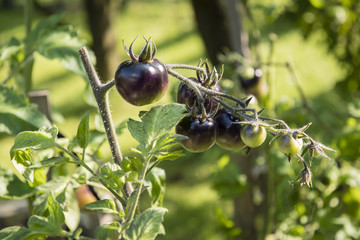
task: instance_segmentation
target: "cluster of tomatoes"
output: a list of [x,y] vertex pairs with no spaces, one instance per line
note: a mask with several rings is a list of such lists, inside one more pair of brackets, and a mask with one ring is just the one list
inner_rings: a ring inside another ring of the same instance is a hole
[[[234,150],[241,149],[245,147],[252,148],[258,147],[265,141],[267,134],[266,128],[259,121],[247,122],[245,123],[240,119],[231,111],[225,108],[220,107],[219,103],[204,92],[196,93],[194,88],[183,82],[181,82],[178,88],[177,97],[177,102],[184,104],[188,107],[190,114],[179,122],[176,127],[176,133],[187,136],[187,139],[181,142],[184,148],[192,152],[202,152],[212,147],[215,143],[219,146],[227,150]],[[166,67],[158,60],[154,58],[156,50],[155,44],[150,39],[146,40],[146,44],[138,57],[133,54],[132,47],[135,39],[128,49],[124,47],[131,59],[120,64],[115,74],[115,84],[118,91],[125,100],[133,105],[140,106],[155,102],[161,98],[165,93],[168,87],[168,73]],[[302,136],[301,132],[290,130],[290,129],[276,134],[277,141],[280,151],[290,157],[299,153],[303,145]],[[218,83],[220,78],[215,69],[210,72],[206,61],[199,67],[205,71],[196,70],[197,78],[189,78],[195,85],[204,87],[213,91],[221,92],[222,90]],[[261,70],[255,69],[254,75],[255,81],[241,81],[243,85],[248,87],[255,82],[261,77]]]
[[[200,105],[196,104],[200,101],[198,96],[191,87],[182,82],[178,87],[177,98],[177,102],[184,104],[191,110],[191,115],[182,119],[176,127],[176,133],[189,137],[182,142],[183,147],[192,152],[202,152],[212,147],[215,143],[226,150],[235,150],[243,148],[246,146],[253,148],[258,146],[263,143],[266,137],[266,131],[262,126],[254,125],[240,125],[241,120],[234,115],[231,111],[225,108],[220,108],[219,103],[214,100],[204,93],[201,94],[205,102]],[[214,91],[221,92],[221,88],[218,83],[219,77],[215,71],[203,74],[199,70],[196,78],[189,78],[194,82]],[[208,69],[205,61],[205,69]]]

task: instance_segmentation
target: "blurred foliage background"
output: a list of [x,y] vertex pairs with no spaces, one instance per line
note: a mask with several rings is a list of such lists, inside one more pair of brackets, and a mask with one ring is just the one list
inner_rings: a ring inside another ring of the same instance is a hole
[[[308,132],[312,137],[336,150],[328,153],[331,159],[315,158],[311,165],[313,188],[303,187],[296,180],[302,167],[295,159],[289,164],[286,157],[279,153],[275,146],[264,145],[246,155],[245,151],[229,152],[216,147],[202,154],[190,154],[174,162],[165,162],[160,166],[166,170],[167,177],[164,204],[169,210],[165,217],[166,236],[158,239],[360,239],[360,121],[360,57],[360,3],[356,0],[293,0],[270,1],[234,0],[189,1],[167,0],[80,1],[36,0],[33,6],[32,27],[46,17],[59,13],[63,14],[58,25],[71,25],[71,30],[93,50],[97,58],[97,68],[103,80],[112,79],[112,73],[121,62],[127,58],[122,46],[122,39],[127,45],[137,36],[153,37],[158,49],[157,58],[166,63],[198,64],[200,58],[209,58],[214,65],[226,64],[223,88],[240,98],[253,94],[256,100],[252,106],[259,109],[266,106],[265,115],[285,120],[292,128],[300,127],[309,122],[313,123]],[[86,81],[76,74],[67,70],[56,58],[50,59],[37,51],[34,55],[31,90],[47,89],[50,93],[52,120],[66,137],[73,138],[82,114],[90,108],[92,120],[97,112],[87,95]],[[12,38],[23,39],[26,35],[26,25],[24,21],[24,1],[10,1],[2,0],[0,12],[0,44],[2,58],[0,62],[0,80],[5,87],[15,86],[16,91],[23,92],[22,88],[13,76],[4,83],[13,67],[4,60],[4,50]],[[239,80],[242,69],[245,65],[258,66],[264,71],[262,81],[266,82],[267,90],[265,94],[242,89]],[[113,90],[109,95],[115,124],[130,118],[136,118],[139,111],[148,109],[152,106],[138,108],[127,103]],[[12,169],[9,154],[15,134],[4,131],[0,133],[0,167]],[[125,154],[135,143],[125,130],[118,138]],[[171,78],[170,92],[158,103],[165,103],[173,101],[178,81]],[[298,86],[293,80],[286,64],[290,58],[301,81]],[[101,159],[110,159],[110,152],[107,145],[101,148]],[[0,123],[9,122],[8,115],[0,114]],[[134,48],[139,49],[141,45],[137,43]],[[194,73],[183,71],[185,75]]]

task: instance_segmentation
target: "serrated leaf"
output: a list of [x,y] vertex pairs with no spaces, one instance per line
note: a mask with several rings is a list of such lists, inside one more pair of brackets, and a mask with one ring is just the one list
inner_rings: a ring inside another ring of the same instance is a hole
[[40,54],[49,59],[55,59],[59,60],[61,65],[67,69],[77,74],[86,79],[86,74],[84,69],[80,58],[78,54],[78,50],[86,44],[78,38],[77,32],[73,30],[70,26],[65,26],[60,28],[58,27],[44,35],[38,40],[38,43],[35,48]]
[[165,153],[160,154],[162,155],[157,155],[158,161],[160,162],[166,160],[172,161],[184,156],[186,155],[184,154],[183,150],[176,150],[178,151],[173,151]]
[[11,161],[16,170],[28,181],[31,182],[33,182],[34,178],[34,170],[27,167],[30,166],[32,164],[31,161],[31,151],[32,150],[28,149],[24,151],[15,151],[12,153],[13,157]]
[[130,240],[151,240],[155,239],[158,234],[163,232],[162,223],[164,214],[168,210],[164,208],[154,207],[148,209],[139,215],[135,217],[130,226],[125,233],[125,239]]
[[47,205],[48,213],[49,211],[48,221],[53,227],[59,231],[61,231],[61,225],[64,223],[65,219],[63,212],[63,210],[60,205],[54,198],[52,194],[49,194]]
[[10,151],[12,162],[14,166],[28,181],[33,182],[34,178],[33,173],[33,169],[27,168],[32,165],[31,158],[31,150],[39,150],[55,146],[55,139],[57,135],[57,127],[45,127],[37,131],[29,132],[31,131],[22,132],[17,135],[15,139],[14,145],[12,147]]
[[180,141],[187,139],[187,137],[182,135],[176,134],[171,134],[167,133],[160,137],[155,141],[155,145],[153,148],[151,153],[157,156],[159,156],[169,154],[175,146],[177,146]]
[[185,115],[186,110],[185,106],[181,104],[174,103],[172,104],[162,105],[158,105],[152,108],[147,112],[141,112],[140,117],[141,121],[137,121],[130,118],[128,122],[128,127],[131,134],[146,150],[150,150],[152,146],[153,141],[165,133],[169,132]]
[[61,164],[65,163],[69,161],[69,158],[65,157],[54,157],[47,159],[40,161],[40,162],[33,165],[29,166],[29,168],[38,168],[49,167],[53,166],[57,164]]
[[36,189],[31,187],[26,183],[20,180],[16,174],[15,174],[10,170],[4,169],[0,169],[0,198],[11,199],[21,199],[26,198],[35,194],[36,190]]
[[46,234],[35,232],[34,232],[27,228],[23,227],[15,226],[11,226],[13,227],[4,228],[0,230],[0,239],[9,240],[13,240],[32,239],[45,238],[46,236]]
[[95,211],[103,213],[114,214],[118,215],[118,212],[113,201],[109,199],[105,199],[97,201],[85,205],[85,208],[92,211]]
[[32,187],[36,187],[45,183],[46,183],[47,179],[46,173],[45,173],[44,169],[40,168],[36,168],[34,169],[30,169],[34,171],[33,172],[34,180],[28,184]]
[[41,194],[37,195],[35,200],[34,201],[32,205],[33,205],[33,214],[36,215],[43,215],[46,209],[47,203],[49,192],[48,192]]
[[49,223],[47,218],[45,217],[34,215],[32,215],[29,219],[27,223],[28,226],[30,230],[44,233],[48,233],[57,232],[58,229],[56,227]]
[[143,165],[142,161],[135,157],[126,157],[122,162],[122,168],[125,172],[134,171],[140,174],[143,168]]
[[162,206],[163,199],[165,192],[165,172],[163,169],[159,168],[155,168],[147,174],[146,179],[147,183],[149,186],[147,189],[152,200],[152,205],[158,206]]
[[67,69],[78,74],[86,80],[86,75],[77,50],[85,45],[85,43],[79,39],[78,34],[71,26],[62,26],[58,24],[62,17],[59,13],[58,15],[53,15],[39,22],[31,32],[27,36],[24,41],[35,50],[39,53],[45,57],[49,59],[58,59],[63,66]]
[[55,146],[55,140],[58,131],[56,127],[52,127],[45,127],[41,128],[39,131],[28,131],[22,132],[17,135],[15,139],[14,145],[12,147],[10,151],[12,159],[15,156],[13,155],[15,151],[25,151],[29,149],[38,150],[45,149],[50,147]]
[[42,185],[38,186],[37,189],[42,192],[50,192],[59,193],[63,191],[69,183],[71,181],[71,177],[60,176],[55,178],[54,178],[51,180]]
[[78,228],[80,221],[80,210],[78,202],[76,198],[75,189],[74,191],[73,184],[69,184],[65,189],[65,199],[64,203],[66,207],[65,208],[63,212],[64,213],[65,221],[66,226],[73,232]]
[[85,149],[87,146],[89,142],[90,137],[89,124],[89,111],[87,111],[83,116],[79,124],[76,137],[77,141],[77,142],[81,148]]
[[106,180],[109,185],[114,189],[118,190],[122,188],[125,182],[125,176],[124,178],[125,173],[124,172],[117,163],[111,163],[109,162],[105,164],[100,168],[100,174],[102,178]]
[[37,106],[34,104],[29,103],[28,99],[24,97],[24,95],[17,93],[14,88],[8,88],[4,86],[0,85],[0,132],[8,134],[17,134],[22,131],[29,130],[36,130],[44,126],[50,127],[51,125],[50,121],[46,117],[45,115],[38,111]]
[[99,240],[109,240],[118,239],[121,226],[122,225],[118,222],[113,222],[111,223],[105,224],[99,227],[96,232],[96,239]]
[[173,147],[178,143],[183,140],[189,138],[183,135],[175,134],[168,134],[168,133],[159,137],[156,141],[156,143],[152,150],[152,153],[155,154],[158,152],[168,151],[169,149]]

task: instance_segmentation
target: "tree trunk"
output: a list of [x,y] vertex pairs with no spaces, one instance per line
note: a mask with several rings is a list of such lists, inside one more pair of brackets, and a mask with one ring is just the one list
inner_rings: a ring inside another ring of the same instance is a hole
[[242,12],[241,14],[242,9],[238,1],[234,0],[192,0],[193,7],[198,28],[204,42],[210,61],[215,65],[220,64],[218,57],[219,54],[224,53],[224,50],[227,49],[233,52],[237,52],[246,57],[247,58],[251,58],[248,46],[248,41],[247,32],[243,31],[241,18]]
[[115,71],[119,61],[119,58],[116,52],[116,39],[113,31],[112,30],[112,18],[114,14],[114,10],[116,9],[115,2],[119,1],[105,0],[83,0],[87,11],[89,27],[92,35],[93,41],[92,48],[95,54],[97,60],[96,67],[102,80],[105,81],[113,78]]

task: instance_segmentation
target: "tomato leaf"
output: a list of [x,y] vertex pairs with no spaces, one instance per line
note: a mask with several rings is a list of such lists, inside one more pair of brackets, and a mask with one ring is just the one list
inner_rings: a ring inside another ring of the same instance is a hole
[[25,151],[29,149],[38,150],[44,149],[55,146],[55,140],[58,131],[56,127],[52,127],[44,127],[42,128],[38,131],[26,131],[22,132],[16,136],[14,144],[10,151],[12,159],[13,158],[16,151]]
[[186,109],[184,105],[174,103],[172,104],[162,105],[158,105],[150,109],[150,111],[139,114],[141,121],[137,121],[130,118],[128,122],[128,127],[131,134],[140,144],[139,149],[146,155],[146,151],[150,151],[153,143],[157,138],[170,131],[185,115]]
[[64,191],[64,198],[65,196],[64,204],[66,207],[63,212],[65,219],[65,223],[68,228],[73,232],[78,228],[80,221],[80,210],[78,202],[76,198],[75,191],[73,185],[74,184],[68,184]]
[[12,240],[27,239],[36,239],[40,238],[42,239],[46,237],[46,234],[45,234],[30,230],[30,229],[23,227],[15,226],[11,226],[13,227],[4,228],[0,230],[0,239]]
[[119,222],[114,222],[106,224],[105,224],[99,227],[96,232],[96,239],[101,240],[109,240],[118,239],[119,237],[120,228],[121,226]]
[[27,36],[24,41],[36,51],[45,57],[49,59],[55,59],[59,60],[61,64],[67,69],[78,74],[86,80],[86,75],[77,50],[85,45],[85,43],[79,39],[78,34],[71,26],[61,26],[58,24],[62,17],[59,13],[58,15],[53,15],[39,22],[34,28]]
[[77,137],[76,135],[77,142],[81,148],[85,149],[87,146],[89,142],[90,137],[89,124],[89,111],[87,111],[83,116],[79,124],[77,132]]
[[32,182],[34,181],[34,169],[27,168],[32,165],[31,156],[31,149],[39,150],[55,146],[55,139],[57,135],[57,127],[45,127],[37,131],[32,131],[34,132],[29,131],[21,132],[16,136],[14,144],[11,149],[10,153],[13,165],[17,169],[19,173],[23,175],[27,181]]
[[103,213],[114,214],[118,215],[118,211],[116,210],[115,205],[113,201],[109,199],[105,199],[101,200],[89,203],[90,204],[85,205],[85,208],[92,211],[95,211]]
[[106,180],[109,185],[114,189],[118,190],[122,188],[125,182],[125,176],[124,178],[125,173],[124,172],[118,164],[109,162],[105,164],[100,168],[100,174],[102,178]]
[[60,164],[65,163],[69,161],[69,158],[65,157],[53,157],[40,161],[40,162],[33,165],[29,166],[29,168],[38,168],[49,167],[53,166],[57,164]]
[[122,168],[125,172],[134,171],[140,174],[143,168],[143,164],[142,161],[135,157],[131,156],[127,157],[125,157],[122,162]]
[[49,193],[52,192],[61,192],[64,190],[71,180],[71,177],[59,176],[55,178],[54,178],[51,180],[42,185],[41,185],[36,188],[40,191]]
[[164,234],[164,230],[162,226],[163,217],[167,209],[158,207],[154,207],[148,209],[139,215],[137,215],[131,223],[130,227],[126,230],[125,235],[125,240],[153,240],[159,234]]
[[28,224],[29,229],[33,231],[36,231],[49,234],[49,233],[54,232],[56,232],[57,229],[52,225],[49,223],[47,218],[45,217],[40,216],[36,215],[32,215],[29,219],[27,224]]
[[157,157],[159,161],[168,160],[174,160],[184,155],[182,151],[183,150],[174,151],[178,145],[179,142],[183,140],[187,139],[187,137],[182,135],[176,134],[170,134],[168,133],[163,135],[156,140],[151,152],[153,154]]
[[63,212],[63,210],[59,204],[54,198],[52,194],[49,194],[47,205],[49,214],[48,219],[49,224],[51,224],[56,229],[59,231],[61,231],[61,225],[64,223],[65,219]]
[[13,134],[17,134],[22,131],[27,130],[36,130],[43,126],[51,127],[51,124],[44,114],[39,112],[36,105],[29,103],[28,99],[14,90],[14,88],[8,88],[0,85],[0,132],[12,135]]
[[36,189],[31,187],[26,183],[20,180],[17,175],[12,172],[11,170],[5,169],[0,169],[0,196],[1,198],[10,199],[20,199],[25,198],[31,196],[35,194]]
[[164,169],[159,168],[154,168],[147,174],[146,178],[146,182],[149,186],[147,189],[151,198],[152,198],[152,205],[158,206],[162,206],[163,199],[165,192],[165,178],[166,178]]

